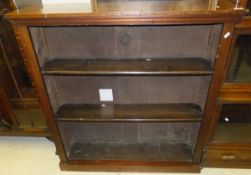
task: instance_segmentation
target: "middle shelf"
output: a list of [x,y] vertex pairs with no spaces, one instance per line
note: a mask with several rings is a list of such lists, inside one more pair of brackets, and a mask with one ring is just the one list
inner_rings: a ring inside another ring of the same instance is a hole
[[157,121],[201,121],[203,113],[202,113],[201,109],[198,105],[192,104],[123,104],[91,104],[67,104],[59,107],[56,113],[56,117],[58,121],[85,121],[89,122],[96,121]]
[[[206,101],[211,76],[126,76],[66,76],[44,75],[44,80],[55,117],[57,120],[70,121],[201,121]],[[108,92],[105,96],[109,96],[109,99],[103,99],[104,92]]]
[[42,67],[42,73],[46,75],[138,75],[136,74],[145,75],[208,75],[212,74],[212,69],[210,61],[206,59],[200,58],[150,58],[142,59],[144,58],[136,59],[62,59],[58,58],[56,59],[52,59],[45,63]]

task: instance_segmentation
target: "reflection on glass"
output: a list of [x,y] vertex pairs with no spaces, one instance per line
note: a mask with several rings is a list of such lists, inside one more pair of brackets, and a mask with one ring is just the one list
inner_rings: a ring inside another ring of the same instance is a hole
[[234,49],[231,58],[231,63],[227,79],[227,82],[251,82],[251,35],[239,35],[237,39],[235,48]]
[[251,143],[251,104],[227,104],[223,105],[222,109],[216,129],[213,139],[214,144],[215,143]]

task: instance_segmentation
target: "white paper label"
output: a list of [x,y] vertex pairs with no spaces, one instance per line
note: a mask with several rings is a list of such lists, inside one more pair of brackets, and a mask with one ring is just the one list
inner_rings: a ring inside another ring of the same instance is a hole
[[112,89],[99,89],[100,102],[101,101],[113,101],[113,96]]

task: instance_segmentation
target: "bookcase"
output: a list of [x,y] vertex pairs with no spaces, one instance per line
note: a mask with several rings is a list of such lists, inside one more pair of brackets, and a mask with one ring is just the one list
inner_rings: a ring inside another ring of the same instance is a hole
[[[49,13],[52,7],[37,5],[18,11],[10,13],[6,16],[13,24],[20,47],[22,51],[26,66],[40,100],[43,110],[47,117],[60,158],[60,166],[62,170],[109,171],[185,171],[198,172],[204,144],[209,135],[208,130],[213,124],[211,116],[214,111],[217,100],[217,95],[223,75],[223,70],[227,62],[227,55],[231,41],[234,24],[239,21],[244,14],[244,10],[208,9],[209,2],[201,2],[194,6],[194,10],[188,11],[188,4],[193,2],[184,2],[184,7],[179,9],[169,1],[132,1],[128,2],[118,1],[94,1],[92,12],[74,12],[75,6],[60,7],[59,13]],[[148,11],[137,12],[137,10],[143,10],[144,5]]]

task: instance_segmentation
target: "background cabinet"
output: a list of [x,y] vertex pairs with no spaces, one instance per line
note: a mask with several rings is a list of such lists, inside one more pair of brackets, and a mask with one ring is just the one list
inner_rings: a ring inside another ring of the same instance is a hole
[[[251,167],[251,138],[250,134],[251,128],[250,124],[251,118],[251,78],[251,56],[250,52],[251,48],[251,35],[250,14],[247,14],[240,23],[236,24],[234,32],[234,36],[231,45],[231,50],[229,53],[229,60],[228,65],[225,70],[225,78],[219,92],[218,105],[214,115],[215,119],[215,127],[211,139],[206,147],[203,161],[205,165],[209,166],[224,167]],[[250,2],[244,2],[244,7],[247,3],[247,8],[250,8]]]
[[[15,35],[9,22],[1,16],[0,23],[0,73],[1,97],[0,101],[1,109],[1,126],[0,135],[27,135],[50,136],[44,116],[41,110],[35,93],[25,69],[23,62],[18,46],[16,42]],[[0,1],[0,8],[3,14],[10,10],[14,8],[12,1]]]

